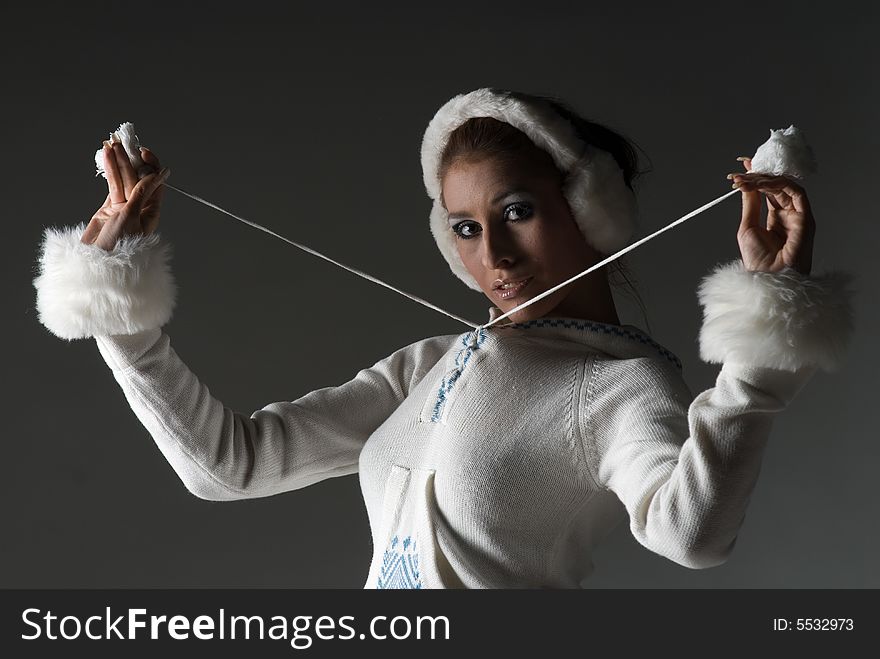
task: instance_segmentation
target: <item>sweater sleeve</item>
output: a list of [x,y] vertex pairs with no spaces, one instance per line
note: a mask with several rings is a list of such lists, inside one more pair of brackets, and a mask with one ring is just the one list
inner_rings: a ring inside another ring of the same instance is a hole
[[693,397],[679,371],[668,362],[650,358],[619,360],[592,359],[584,383],[587,408],[581,422],[582,438],[594,481],[617,495],[629,513],[631,533],[643,546],[681,565],[696,569],[720,565],[729,557],[746,514],[775,415],[787,406],[818,369],[837,369],[852,327],[847,276],[806,277],[795,273],[751,273],[732,263],[706,278],[699,291],[705,319],[701,331],[702,359],[723,363],[713,387]]
[[411,386],[442,356],[452,337],[434,337],[401,348],[341,385],[317,389],[294,400],[271,403],[248,415],[232,410],[217,399],[176,354],[166,333],[158,328],[138,335],[96,336],[98,347],[133,410],[189,491],[200,498],[219,501],[268,496],[305,487],[325,479],[357,472],[360,452],[367,439],[407,396]]
[[219,501],[268,496],[357,471],[360,451],[365,441],[407,396],[410,389],[443,355],[455,336],[440,336],[418,341],[363,369],[345,384],[315,390],[292,401],[274,402],[248,415],[232,410],[216,398],[177,355],[161,326],[169,320],[175,303],[176,288],[167,262],[170,250],[157,234],[122,237],[111,252],[80,242],[84,224],[59,230],[46,228],[39,261],[40,275],[34,280],[40,321],[55,335],[66,340],[93,338],[134,412],[189,491],[200,498]]

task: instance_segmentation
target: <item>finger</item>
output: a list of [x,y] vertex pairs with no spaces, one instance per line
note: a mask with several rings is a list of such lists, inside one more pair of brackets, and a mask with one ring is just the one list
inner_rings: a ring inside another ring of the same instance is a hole
[[753,172],[734,172],[727,176],[730,178],[741,179],[741,180],[752,183],[790,183],[791,179],[783,175],[775,175],[770,173],[760,172]]
[[[151,192],[145,193],[144,210],[148,209],[154,206],[158,206],[163,198],[165,189],[164,179],[161,179]],[[165,169],[159,171],[157,174],[158,177]]]
[[118,167],[122,177],[126,198],[130,198],[132,191],[138,180],[137,173],[135,172],[125,149],[120,141],[113,144],[113,150],[115,155]]
[[768,194],[772,194],[777,202],[782,203],[784,208],[790,204],[798,213],[810,213],[810,206],[809,201],[803,188],[785,177],[774,177],[774,178],[756,185],[745,183],[745,187],[752,187]]
[[790,197],[795,209],[800,213],[809,214],[810,212],[810,204],[805,191],[802,187],[801,187],[790,182],[782,188],[782,191]]
[[140,147],[140,154],[144,164],[138,169],[138,173],[139,177],[160,171],[162,167],[157,157],[150,150],[145,147]]
[[777,211],[781,209],[773,204],[777,203],[770,195],[764,195],[767,201],[767,207],[768,211],[766,217],[766,229],[769,231],[775,231],[782,226],[778,218],[779,216]]
[[748,190],[741,186],[742,208],[742,215],[739,230],[742,233],[754,228],[761,228],[761,196],[759,192],[755,190]]
[[111,202],[114,203],[124,203],[126,200],[125,192],[115,156],[112,147],[109,146],[109,142],[105,142],[103,153],[105,174],[106,172]]
[[[742,185],[742,189],[759,191],[766,200],[768,211],[778,211],[792,208],[792,203],[791,199],[785,192],[772,190],[765,187],[759,186],[747,182]],[[767,228],[770,229],[773,222],[769,215]]]
[[157,179],[157,183],[151,191],[145,194],[145,202],[150,202],[155,199],[161,199],[165,189],[164,182],[164,178],[160,177],[164,169],[156,173]]
[[143,205],[151,192],[156,188],[155,184],[158,174],[151,174],[146,176],[137,183],[133,189],[129,201],[130,207],[140,209]]
[[791,177],[785,174],[780,175],[764,172],[748,172],[744,173],[738,172],[734,172],[729,176],[753,183],[769,183],[779,187],[780,185],[787,184],[793,187],[800,187],[798,183]]
[[772,231],[784,238],[786,233],[784,223],[780,219],[781,213],[778,213],[778,209],[772,206],[768,197],[768,210],[766,218],[766,228],[768,231]]
[[751,171],[752,166],[751,165],[751,158],[746,156],[741,156],[737,158],[737,160],[742,162],[746,171]]
[[89,245],[93,243],[99,234],[102,226],[97,220],[93,219],[88,224],[81,237],[81,242]]
[[727,178],[739,182],[746,183],[753,187],[758,187],[772,183],[786,183],[790,180],[783,176],[778,176],[771,174],[756,172],[732,172],[727,175]]
[[170,172],[167,167],[160,172],[152,174],[146,176],[137,183],[133,189],[131,198],[129,202],[131,206],[130,210],[140,211],[146,201],[164,181]]
[[141,147],[141,156],[145,163],[155,168],[156,172],[162,168],[159,160],[155,154],[149,149],[145,147]]
[[785,207],[786,204],[781,202],[777,197],[777,195],[771,192],[764,193],[767,202],[768,210],[780,210]]
[[153,233],[158,227],[160,215],[159,209],[164,194],[165,186],[160,184],[145,203],[142,214],[143,229],[144,233],[149,234]]
[[783,207],[788,205],[788,195],[784,190],[786,186],[798,187],[788,177],[762,173],[748,173],[742,174],[732,173],[727,176],[737,182],[741,183],[748,189],[755,189],[775,196],[775,200],[780,203]]

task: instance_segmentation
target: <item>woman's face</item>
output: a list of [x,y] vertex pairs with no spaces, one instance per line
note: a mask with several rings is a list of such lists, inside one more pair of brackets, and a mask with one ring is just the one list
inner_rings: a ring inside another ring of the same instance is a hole
[[[442,182],[443,199],[462,262],[493,304],[505,312],[582,271],[599,260],[600,256],[585,240],[574,220],[562,192],[558,174],[538,167],[525,158],[507,164],[496,159],[483,159],[478,161],[458,161],[449,169]],[[590,278],[596,273],[591,273],[509,317],[517,323],[545,316],[553,311],[556,316],[589,317]],[[502,281],[511,285],[501,287]]]

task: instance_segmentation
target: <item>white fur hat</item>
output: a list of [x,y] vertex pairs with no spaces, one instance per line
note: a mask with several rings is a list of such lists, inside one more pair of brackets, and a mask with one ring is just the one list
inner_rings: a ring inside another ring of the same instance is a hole
[[545,101],[494,88],[482,88],[468,93],[456,95],[441,107],[429,123],[422,141],[421,156],[424,184],[433,204],[430,215],[430,228],[441,252],[455,274],[471,288],[480,292],[480,287],[464,266],[456,248],[454,233],[449,225],[447,211],[440,202],[441,182],[439,175],[440,161],[451,133],[470,118],[489,117],[505,122],[520,130],[537,146],[550,154],[558,168],[567,175],[562,192],[568,202],[575,220],[588,243],[602,254],[611,254],[627,245],[636,231],[637,209],[635,196],[625,182],[621,169],[611,154],[583,141],[572,124]]

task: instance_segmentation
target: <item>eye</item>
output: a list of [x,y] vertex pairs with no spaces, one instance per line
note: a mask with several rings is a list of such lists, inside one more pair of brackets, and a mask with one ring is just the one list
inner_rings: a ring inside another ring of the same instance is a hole
[[479,231],[480,225],[474,221],[465,220],[454,225],[452,229],[456,236],[463,239],[469,239],[475,237]]
[[[531,207],[528,203],[517,202],[507,206],[504,211],[505,218],[515,221],[520,221],[530,216],[532,211]],[[519,217],[508,218],[508,212],[513,209]]]
[[[504,218],[513,221],[521,221],[526,219],[532,215],[532,208],[530,204],[522,202],[515,202],[505,207],[503,214]],[[475,237],[481,230],[480,225],[476,222],[469,220],[465,220],[454,225],[452,229],[456,236],[463,239],[469,239]],[[513,211],[514,217],[509,216],[509,211]]]

